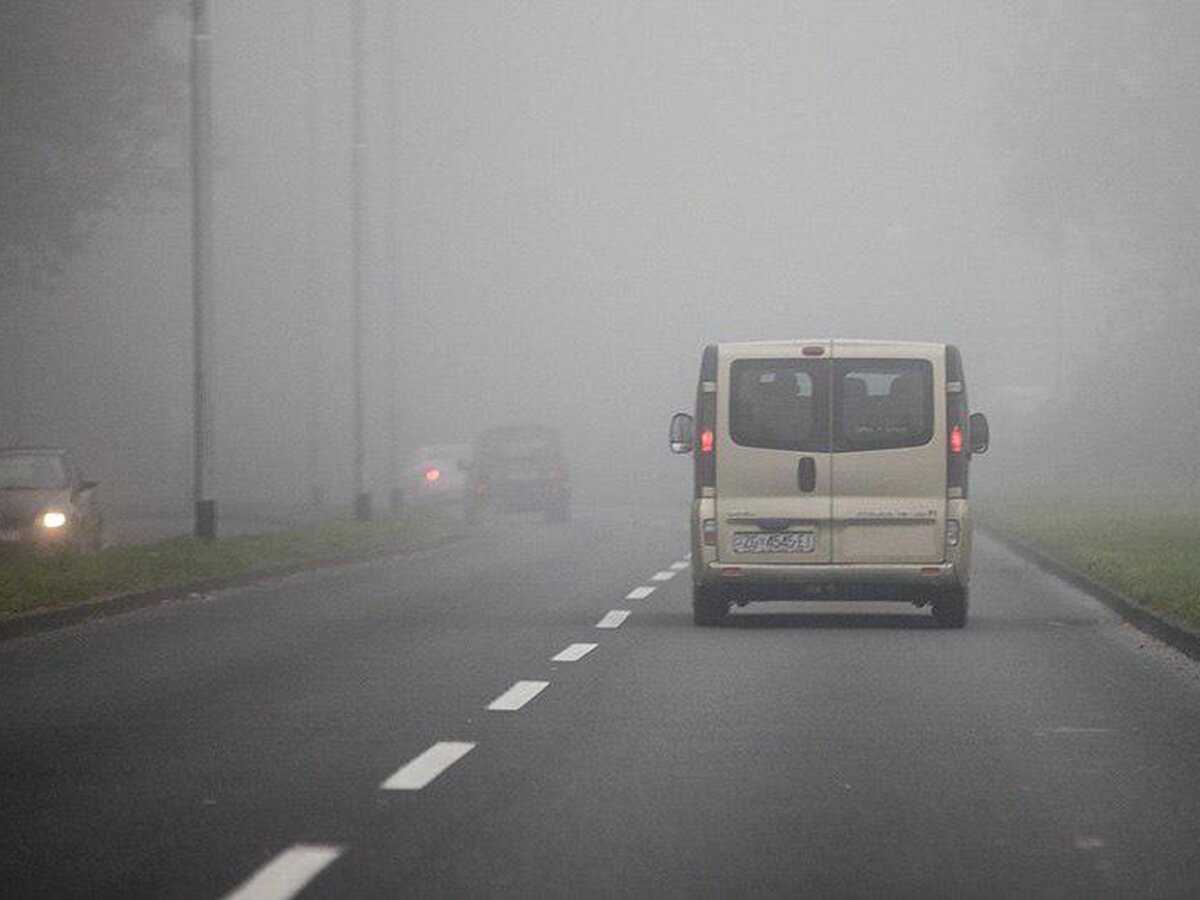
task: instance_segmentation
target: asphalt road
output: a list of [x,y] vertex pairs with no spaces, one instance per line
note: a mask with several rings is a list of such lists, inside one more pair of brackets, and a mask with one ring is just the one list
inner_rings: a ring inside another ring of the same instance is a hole
[[[692,627],[682,512],[629,510],[587,514],[565,527],[512,516],[454,546],[386,562],[329,570],[168,604],[0,646],[0,894],[15,896],[263,897],[539,896],[1200,896],[1200,667],[1126,626],[1105,608],[980,538],[971,623],[964,631],[935,630],[927,612],[899,606],[751,605],[718,630]],[[572,662],[551,659],[574,644],[597,645]]]

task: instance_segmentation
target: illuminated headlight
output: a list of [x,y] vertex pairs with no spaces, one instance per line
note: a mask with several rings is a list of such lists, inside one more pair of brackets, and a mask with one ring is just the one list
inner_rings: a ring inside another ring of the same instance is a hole
[[41,519],[42,526],[49,529],[57,529],[62,527],[66,524],[67,518],[64,512],[57,510],[51,510],[44,513]]
[[946,545],[950,547],[956,547],[960,544],[961,530],[961,526],[959,520],[955,519],[947,519],[946,524]]

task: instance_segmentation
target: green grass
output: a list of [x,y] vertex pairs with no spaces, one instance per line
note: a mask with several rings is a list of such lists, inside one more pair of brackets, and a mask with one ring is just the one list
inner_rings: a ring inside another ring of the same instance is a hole
[[351,558],[428,547],[455,533],[457,525],[448,517],[421,510],[402,517],[381,518],[371,522],[358,522],[348,518],[333,519],[306,529],[218,539],[210,542],[181,538],[141,546],[113,548],[89,555],[22,556],[0,562],[0,617],[103,597],[163,588],[182,589],[207,579],[249,573],[266,573],[299,563]]
[[974,504],[978,523],[1036,547],[1045,554],[1084,573],[1184,627],[1200,634],[1200,503],[1194,498],[1116,498],[1094,499],[1044,496],[1020,498],[982,497]]

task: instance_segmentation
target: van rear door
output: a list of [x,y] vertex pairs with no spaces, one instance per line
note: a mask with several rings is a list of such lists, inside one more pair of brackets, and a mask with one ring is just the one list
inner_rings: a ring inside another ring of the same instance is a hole
[[944,354],[924,347],[839,341],[833,346],[832,393],[833,414],[832,435],[831,511],[833,536],[833,563],[930,563],[943,561],[946,493],[945,383]]
[[829,563],[832,551],[830,526],[831,504],[830,415],[829,400],[832,365],[829,342],[721,345],[718,358],[717,435],[717,559],[730,563]]

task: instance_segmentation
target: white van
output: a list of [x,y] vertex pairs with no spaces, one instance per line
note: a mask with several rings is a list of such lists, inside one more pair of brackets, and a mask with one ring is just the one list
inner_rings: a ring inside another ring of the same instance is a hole
[[694,415],[678,412],[671,421],[670,442],[674,453],[695,453],[695,487],[691,510],[694,621],[699,625],[717,625],[733,605],[766,600],[895,600],[930,606],[938,623],[961,628],[967,619],[971,545],[967,476],[971,455],[988,449],[988,425],[982,413],[969,414],[965,379],[959,350],[946,344],[824,339],[716,344],[704,348]]

